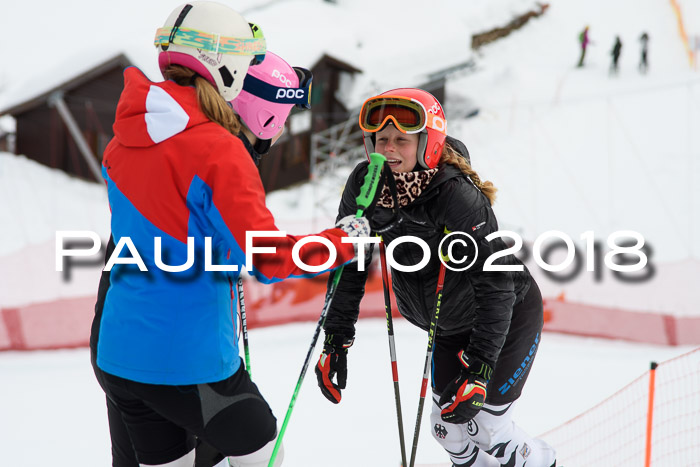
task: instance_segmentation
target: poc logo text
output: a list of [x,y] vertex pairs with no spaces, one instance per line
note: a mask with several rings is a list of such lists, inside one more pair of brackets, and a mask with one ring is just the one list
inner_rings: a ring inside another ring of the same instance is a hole
[[279,81],[287,87],[289,88],[293,87],[293,83],[276,69],[274,69],[272,73],[272,77],[275,78],[279,79]]
[[302,99],[304,98],[305,90],[303,89],[286,89],[278,88],[275,98],[277,99],[284,98],[293,98]]

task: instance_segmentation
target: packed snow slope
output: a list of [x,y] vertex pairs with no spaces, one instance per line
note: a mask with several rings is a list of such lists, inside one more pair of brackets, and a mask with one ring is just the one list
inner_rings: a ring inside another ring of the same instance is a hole
[[[50,458],[52,467],[90,467],[110,465],[110,445],[104,395],[91,371],[88,349],[24,352],[0,352],[0,375],[4,376],[0,389],[0,466],[35,467]],[[395,467],[401,461],[385,319],[365,319],[358,323],[356,340],[348,355],[348,382],[339,405],[331,404],[320,394],[312,367],[308,370],[285,435],[285,467]],[[650,360],[662,361],[685,352],[690,348],[655,346],[544,333],[532,371],[513,415],[517,423],[535,436],[555,427],[596,404],[648,370]],[[250,331],[252,377],[270,405],[281,426],[313,334],[314,323],[299,323]],[[395,322],[396,344],[405,435],[409,456],[416,417],[427,338],[426,333],[404,321]],[[431,436],[430,407],[427,403],[423,415],[416,463],[443,467],[449,465],[445,452]]]

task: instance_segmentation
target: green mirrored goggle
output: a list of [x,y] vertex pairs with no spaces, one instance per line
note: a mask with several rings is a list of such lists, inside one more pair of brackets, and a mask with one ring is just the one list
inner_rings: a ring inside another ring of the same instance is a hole
[[254,55],[258,61],[260,56],[264,57],[266,50],[266,41],[261,31],[257,26],[251,25],[254,33],[254,38],[240,38],[221,36],[217,34],[209,33],[189,28],[179,27],[165,27],[157,29],[154,41],[155,47],[161,46],[165,51],[170,44],[200,49],[210,53],[236,55]]

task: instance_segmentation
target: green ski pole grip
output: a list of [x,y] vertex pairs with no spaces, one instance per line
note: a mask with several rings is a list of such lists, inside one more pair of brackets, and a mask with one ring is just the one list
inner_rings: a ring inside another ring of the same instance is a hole
[[358,207],[356,215],[357,217],[361,217],[372,202],[374,198],[381,174],[382,169],[386,160],[384,155],[377,153],[371,153],[369,157],[370,159],[370,163],[368,167],[368,172],[364,178],[364,182],[361,188],[360,194],[356,199],[356,203]]

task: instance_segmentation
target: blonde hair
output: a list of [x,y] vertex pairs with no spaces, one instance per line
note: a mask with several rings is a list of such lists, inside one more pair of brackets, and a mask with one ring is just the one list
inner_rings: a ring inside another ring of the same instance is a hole
[[178,65],[170,65],[164,70],[163,74],[166,79],[172,80],[179,85],[184,86],[194,85],[197,93],[198,102],[201,109],[207,118],[223,127],[228,131],[234,135],[238,135],[241,129],[241,124],[237,116],[232,109],[211,83],[191,69]]
[[469,177],[474,184],[488,199],[491,205],[495,204],[497,188],[489,181],[482,182],[479,176],[472,168],[465,158],[460,155],[449,143],[445,143],[443,151],[441,156],[440,163],[450,164],[456,167],[462,172]]

